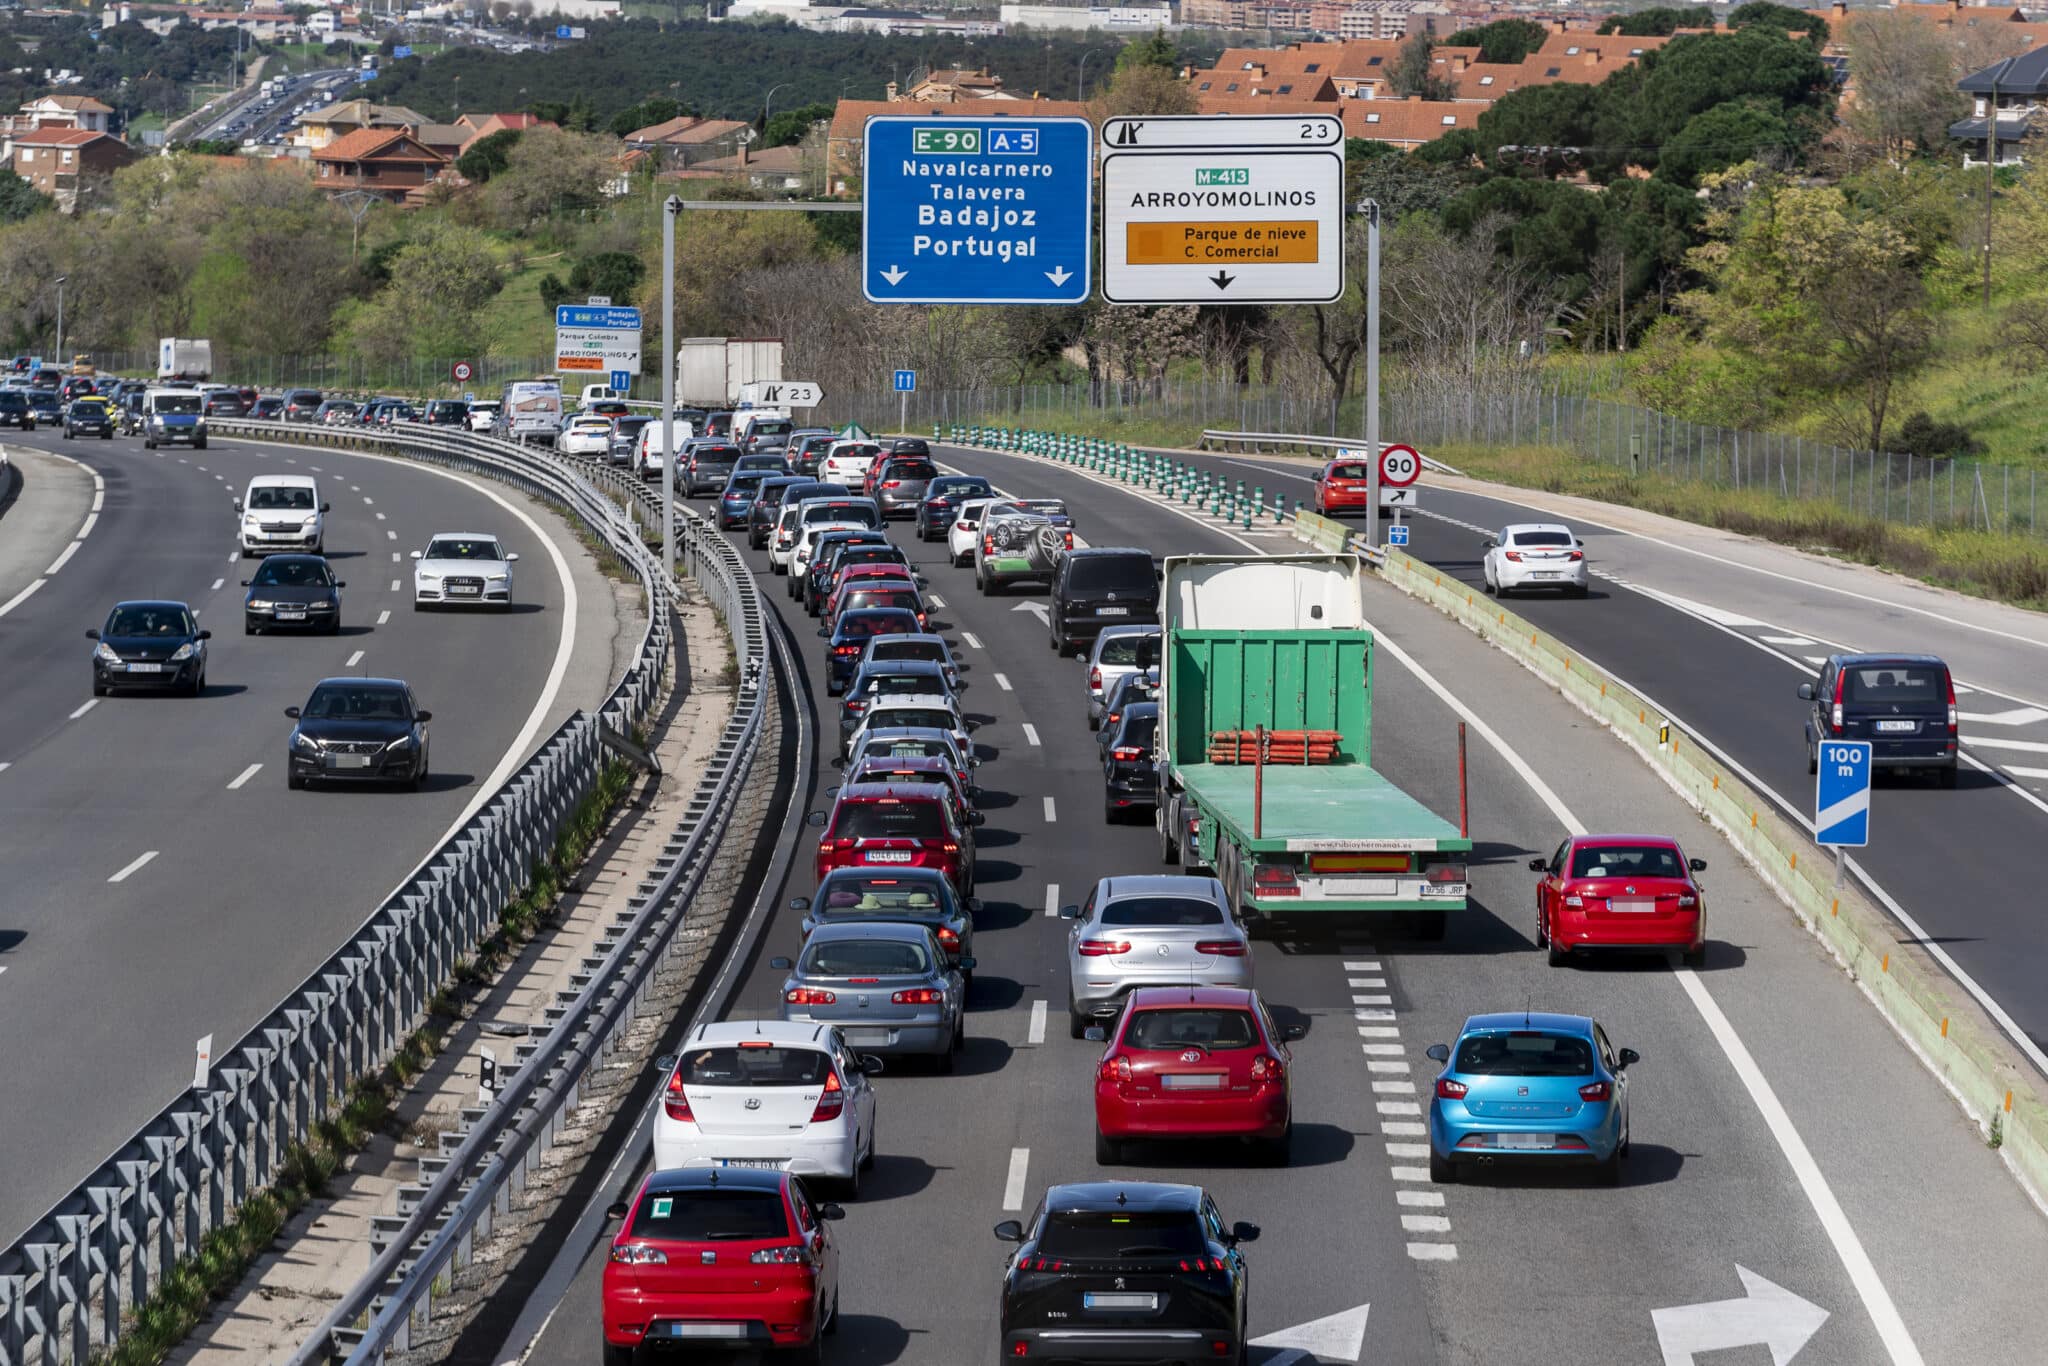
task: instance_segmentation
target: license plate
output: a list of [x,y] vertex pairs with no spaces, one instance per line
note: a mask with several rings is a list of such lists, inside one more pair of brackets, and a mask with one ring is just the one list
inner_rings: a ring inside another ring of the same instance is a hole
[[1392,878],[1325,877],[1319,880],[1321,888],[1326,896],[1394,896],[1398,889],[1397,880]]
[[1210,1074],[1166,1074],[1162,1076],[1162,1084],[1165,1089],[1222,1089],[1225,1079],[1223,1074],[1208,1073]]
[[337,769],[357,769],[370,767],[371,758],[367,755],[345,754],[326,756],[327,767]]
[[458,595],[465,595],[474,596],[480,593],[482,589],[472,585],[459,585],[451,588],[451,593]]
[[843,1037],[849,1046],[886,1046],[889,1042],[889,1031],[873,1029],[850,1029],[843,1032]]
[[303,621],[307,619],[307,613],[303,610],[281,610],[276,611],[276,619],[280,621]]
[[718,1160],[721,1166],[729,1168],[762,1169],[780,1169],[783,1164],[780,1160],[764,1158],[723,1158]]
[[141,663],[137,662],[127,664],[127,670],[132,673],[159,674],[164,671],[164,665],[157,663]]
[[1531,577],[1538,579],[1553,579],[1559,577],[1559,571],[1545,571],[1539,570],[1532,573]]
[[690,1339],[743,1340],[747,1334],[746,1326],[738,1323],[669,1323],[667,1334],[669,1338]]
[[1875,723],[1875,731],[1882,733],[1908,733],[1917,730],[1918,722],[1911,720],[1880,720]]
[[1555,1147],[1555,1136],[1548,1134],[1505,1133],[1496,1136],[1497,1146],[1504,1149],[1539,1150],[1548,1150]]
[[1099,1310],[1123,1310],[1156,1311],[1158,1297],[1156,1293],[1122,1293],[1084,1292],[1084,1308]]
[[1467,885],[1462,883],[1439,883],[1425,882],[1419,887],[1422,897],[1462,897],[1467,895]]
[[865,861],[871,863],[909,863],[912,859],[912,855],[909,851],[895,850],[874,850],[864,852]]
[[1107,616],[1129,616],[1129,608],[1120,606],[1111,607],[1106,606],[1097,608],[1098,615]]
[[1609,908],[1612,912],[1633,914],[1656,912],[1657,902],[1653,899],[1637,899],[1617,898],[1609,900]]

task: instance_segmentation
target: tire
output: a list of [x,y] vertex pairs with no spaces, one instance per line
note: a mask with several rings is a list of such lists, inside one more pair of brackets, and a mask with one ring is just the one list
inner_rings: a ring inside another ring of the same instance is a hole
[[1105,797],[1104,810],[1104,824],[1109,825],[1115,825],[1120,823],[1121,815],[1120,809],[1116,807],[1112,801]]
[[72,430],[67,424],[62,433],[62,438],[68,441],[72,439],[73,435]]
[[1063,653],[1060,639],[1056,631],[1049,630],[1048,643],[1049,649],[1057,655]]
[[1582,585],[1573,585],[1568,588],[1567,595],[1577,599],[1583,599],[1589,596],[1589,587]]
[[1434,1184],[1456,1184],[1458,1180],[1457,1166],[1452,1160],[1439,1156],[1432,1147],[1429,1163],[1430,1180]]
[[774,1360],[794,1366],[819,1366],[822,1360],[822,1343],[815,1334],[810,1342],[775,1354]]
[[1176,812],[1167,804],[1163,803],[1155,810],[1155,829],[1159,836],[1161,862],[1168,866],[1179,865],[1180,851],[1177,836],[1172,833],[1178,822],[1174,819]]
[[416,793],[424,790],[429,777],[429,769],[424,757],[419,768],[410,781],[410,789]]
[[1413,913],[1414,936],[1419,942],[1439,943],[1444,939],[1447,927],[1448,913],[1441,910],[1426,910]]
[[245,636],[252,636],[258,633],[256,627],[245,620],[244,627],[244,632]]
[[1706,954],[1704,940],[1699,946],[1689,947],[1683,952],[1682,959],[1686,967],[1696,970],[1704,966]]
[[303,790],[305,786],[304,780],[288,766],[287,771],[288,790]]
[[95,697],[104,697],[108,695],[110,690],[107,686],[96,680],[92,683],[92,695]]
[[1809,776],[1817,774],[1818,764],[1818,754],[1817,745],[1809,744],[1808,749],[1808,772]]
[[1952,763],[1940,770],[1938,777],[1939,786],[1943,789],[1952,790],[1956,788],[1958,777],[1958,764]]
[[1069,1015],[1070,1037],[1076,1040],[1083,1039],[1090,1022],[1088,1018],[1073,1011],[1070,1006]]
[[956,1057],[956,1050],[958,1046],[958,1037],[957,1032],[955,1038],[947,1050],[934,1056],[934,1070],[941,1075],[950,1075],[955,1071]]
[[[840,1183],[842,1198],[849,1203],[858,1200],[862,1184],[863,1165],[857,1157],[851,1175]],[[872,1151],[873,1139],[871,1134],[870,1149]]]
[[195,450],[203,451],[207,449],[207,442],[202,439],[194,443]]
[[1624,1159],[1622,1146],[1618,1145],[1609,1158],[1600,1164],[1597,1170],[1598,1180],[1601,1185],[1613,1187],[1623,1184],[1623,1167]]
[[1292,1126],[1290,1121],[1288,1128],[1279,1138],[1262,1141],[1258,1155],[1260,1160],[1265,1166],[1283,1168],[1291,1165],[1291,1152]]
[[838,1287],[835,1283],[832,1303],[821,1331],[823,1335],[828,1336],[836,1335],[839,1329],[839,1304],[840,1292]]
[[144,444],[146,450],[156,450],[157,443],[153,439],[145,438]]
[[106,440],[112,439],[113,434],[111,430],[103,430],[101,434],[101,439]]
[[1546,942],[1546,964],[1553,968],[1560,968],[1567,965],[1570,955],[1568,950],[1562,950],[1553,942]]
[[1095,1134],[1095,1161],[1098,1166],[1119,1166],[1123,1160],[1123,1145],[1120,1141],[1107,1138],[1098,1128]]
[[602,1366],[634,1366],[635,1359],[635,1349],[631,1347],[622,1347],[602,1340]]

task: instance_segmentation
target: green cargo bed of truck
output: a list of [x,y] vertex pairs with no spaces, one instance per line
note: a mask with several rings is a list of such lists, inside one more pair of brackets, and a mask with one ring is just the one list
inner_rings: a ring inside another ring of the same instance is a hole
[[1366,765],[1264,765],[1261,835],[1254,837],[1255,771],[1251,764],[1182,764],[1176,771],[1183,785],[1231,823],[1254,850],[1407,851],[1469,851],[1472,841],[1459,836],[1456,825],[1438,815]]

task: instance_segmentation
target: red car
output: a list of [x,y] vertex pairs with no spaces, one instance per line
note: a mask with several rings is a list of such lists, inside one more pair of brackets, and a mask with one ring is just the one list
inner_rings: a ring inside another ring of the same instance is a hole
[[917,585],[908,566],[894,561],[880,561],[846,566],[839,572],[837,580],[819,613],[821,620],[828,624],[835,622],[841,604],[852,587],[876,587],[885,585],[916,591]]
[[840,1257],[827,1225],[845,1216],[838,1204],[813,1202],[800,1179],[782,1170],[696,1167],[652,1172],[632,1201],[611,1205],[608,1216],[621,1221],[601,1277],[604,1366],[629,1366],[642,1343],[688,1353],[705,1347],[793,1349],[814,1362],[819,1338],[837,1327]]
[[1369,510],[1370,505],[1370,470],[1365,461],[1338,459],[1331,461],[1319,472],[1312,476],[1315,485],[1312,500],[1313,511],[1331,517],[1346,512]]
[[831,813],[812,812],[808,823],[823,830],[817,846],[815,872],[820,881],[835,867],[933,867],[945,873],[961,896],[973,895],[974,867],[972,844],[965,827],[954,818],[952,793],[937,784],[860,783],[841,787]]
[[[1095,1087],[1096,1157],[1100,1166],[1120,1162],[1126,1141],[1171,1138],[1250,1140],[1270,1163],[1286,1164],[1291,1141],[1290,1044],[1305,1032],[1301,1026],[1276,1027],[1255,990],[1232,987],[1141,987],[1130,992],[1120,1017],[1110,1027]],[[1088,1037],[1105,1038],[1100,1026],[1089,1029]]]
[[1698,966],[1704,959],[1704,895],[1691,874],[1705,870],[1705,860],[1686,858],[1677,842],[1667,836],[1583,835],[1566,839],[1549,859],[1531,859],[1529,867],[1542,875],[1537,885],[1537,944],[1547,948],[1549,964],[1559,967],[1574,951],[1596,949],[1682,949],[1687,966]]
[[850,581],[839,586],[821,614],[829,629],[835,629],[842,613],[873,609],[898,609],[910,612],[914,616],[919,632],[929,630],[929,613],[920,591],[914,583],[898,578],[884,577]]

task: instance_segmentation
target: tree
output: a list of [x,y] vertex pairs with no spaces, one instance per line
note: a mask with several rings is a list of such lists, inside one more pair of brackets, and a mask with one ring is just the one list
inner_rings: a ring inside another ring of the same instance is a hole
[[1433,41],[1427,34],[1419,32],[1406,39],[1398,50],[1395,62],[1389,74],[1389,84],[1394,93],[1401,97],[1440,101],[1455,98],[1455,85],[1448,78],[1435,74],[1432,60]]
[[1665,144],[1659,155],[1656,176],[1680,185],[1694,186],[1701,174],[1797,147],[1799,140],[1780,110],[1765,101],[1752,98],[1720,104],[1691,119]]
[[618,176],[617,142],[607,136],[534,126],[509,151],[505,168],[493,176],[483,192],[490,221],[507,231],[526,231],[564,210],[581,211],[600,203],[604,186]]
[[1394,223],[1412,212],[1435,213],[1462,189],[1458,172],[1448,165],[1412,157],[1391,144],[1353,137],[1346,142],[1346,178],[1345,203],[1349,206],[1369,197],[1380,205],[1384,223]]
[[475,142],[456,160],[456,170],[472,183],[485,183],[508,167],[512,151],[522,139],[522,129],[506,128],[494,132]]
[[240,154],[240,145],[231,139],[197,139],[183,145],[181,150],[195,155],[210,156],[224,156]]
[[1624,14],[1611,15],[1598,26],[1596,33],[1601,35],[1642,36],[1667,36],[1682,28],[1713,30],[1717,25],[1712,7],[1704,5],[1691,7],[1650,7]]
[[1796,33],[1804,35],[1804,41],[1817,50],[1827,43],[1831,32],[1826,20],[1804,11],[1767,0],[1751,0],[1731,10],[1727,18],[1728,28],[1738,30],[1754,26],[1763,26],[1788,35]]
[[388,364],[418,356],[441,357],[483,354],[491,343],[483,325],[482,308],[501,288],[502,272],[488,239],[478,231],[441,220],[426,219],[417,224],[416,234],[391,257],[389,284],[349,319],[349,333],[359,350],[374,359]]
[[1890,8],[1854,10],[1845,31],[1857,96],[1843,111],[1844,123],[1883,158],[1897,166],[1910,156],[1941,157],[1950,149],[1947,127],[1969,109],[1968,101],[1956,88],[1957,79],[2022,49],[2010,25],[1984,25],[1966,30],[1960,41],[1924,20]]
[[1127,115],[1195,114],[1199,111],[1197,102],[1187,83],[1171,71],[1147,62],[1115,70],[1111,79],[1088,103],[1090,116],[1099,127],[1105,118]]
[[1115,60],[1115,71],[1120,73],[1141,66],[1155,67],[1170,74],[1178,73],[1181,63],[1180,54],[1172,39],[1168,38],[1163,30],[1157,30],[1148,38],[1131,40],[1120,49]]
[[1506,19],[1452,33],[1441,45],[1448,47],[1479,47],[1482,62],[1506,64],[1519,63],[1542,47],[1550,30],[1540,23],[1524,19]]
[[764,126],[762,142],[765,146],[772,147],[798,144],[808,135],[816,124],[830,121],[834,112],[834,105],[820,103],[775,113]]
[[9,168],[0,174],[0,223],[14,223],[53,206],[54,202],[50,197],[37,190],[25,179]]

